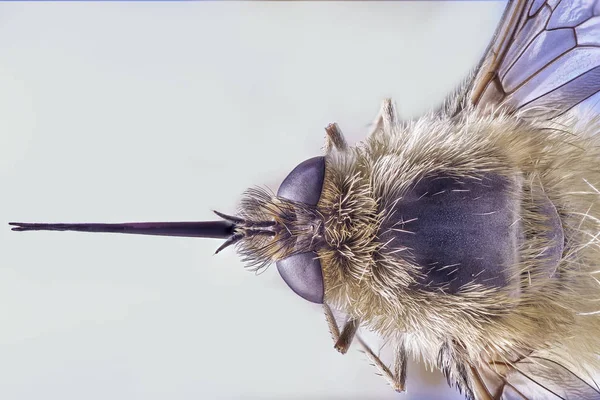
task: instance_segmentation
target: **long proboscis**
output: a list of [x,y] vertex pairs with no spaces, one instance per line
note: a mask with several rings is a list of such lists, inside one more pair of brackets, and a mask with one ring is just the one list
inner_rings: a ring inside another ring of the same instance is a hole
[[131,234],[187,237],[214,238],[227,239],[233,235],[235,226],[232,222],[225,220],[220,221],[180,222],[142,222],[120,223],[32,223],[10,222],[13,231],[67,231],[90,232],[101,232]]

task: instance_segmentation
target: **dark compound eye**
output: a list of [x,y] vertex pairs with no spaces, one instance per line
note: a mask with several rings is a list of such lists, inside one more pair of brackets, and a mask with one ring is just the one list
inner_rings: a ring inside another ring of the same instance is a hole
[[293,169],[289,175],[284,180],[280,186],[277,195],[286,199],[307,204],[313,206],[317,204],[321,195],[323,185],[325,170],[325,158],[321,156],[309,159],[303,162]]
[[[303,298],[314,303],[322,304],[324,296],[324,286],[320,261],[314,251],[297,254],[276,262],[277,268],[283,279],[294,292]],[[317,204],[321,195],[325,172],[325,157],[314,157],[301,163],[284,179],[277,193],[279,197],[313,206]]]
[[307,253],[296,254],[276,262],[277,269],[283,279],[294,292],[303,298],[313,303],[322,304],[324,296],[324,287],[320,260],[315,252],[305,252]]

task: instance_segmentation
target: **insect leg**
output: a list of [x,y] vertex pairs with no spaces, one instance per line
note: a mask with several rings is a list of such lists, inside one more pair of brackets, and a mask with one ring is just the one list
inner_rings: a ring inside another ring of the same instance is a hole
[[403,337],[400,341],[395,350],[394,357],[394,371],[395,377],[394,382],[396,384],[391,386],[397,391],[401,392],[405,390],[406,377],[407,373],[407,356],[406,345]]
[[392,373],[388,367],[383,362],[362,339],[358,336],[358,340],[364,351],[367,357],[378,371],[395,391],[400,392],[405,391],[407,356],[404,341],[401,342],[396,349],[394,356],[394,373]]
[[336,321],[332,311],[330,307],[325,303],[323,303],[323,306],[326,319],[331,336],[335,344],[339,340],[340,332]]
[[330,332],[330,333],[335,344],[334,348],[344,355],[347,351],[360,325],[360,321],[356,319],[350,319],[345,323],[341,333],[340,332],[336,320],[330,307],[324,303],[324,311]]
[[405,390],[407,355],[404,340],[397,346],[394,356],[394,374],[371,349],[356,332],[360,324],[358,320],[350,319],[345,325],[341,334],[331,308],[324,302],[324,312],[333,341],[334,340],[336,349],[344,355],[355,335],[357,339],[367,357],[379,372],[396,391],[401,392]]
[[340,353],[345,354],[350,346],[353,339],[354,338],[360,324],[359,320],[351,318],[346,322],[340,335],[337,341],[334,346]]
[[337,151],[346,151],[348,146],[346,141],[337,123],[331,123],[325,128],[326,134],[326,138],[325,149],[326,153],[330,153],[334,147]]
[[379,132],[382,132],[387,135],[391,135],[396,125],[398,125],[398,117],[395,105],[391,99],[388,98],[383,100],[379,111],[372,125],[371,131],[369,132],[368,137],[369,137]]

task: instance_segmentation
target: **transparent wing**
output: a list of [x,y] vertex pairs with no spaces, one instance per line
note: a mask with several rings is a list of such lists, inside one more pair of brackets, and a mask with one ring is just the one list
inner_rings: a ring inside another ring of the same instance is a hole
[[[597,117],[600,113],[600,0],[510,0],[492,41],[458,102],[450,106],[451,112],[457,113],[463,108],[473,106],[484,109],[502,109],[529,117],[553,119],[569,112],[575,112],[583,118]],[[472,370],[472,390],[476,399],[496,400],[579,399],[600,400],[600,387],[582,371],[575,371],[555,360],[532,354],[524,360]]]
[[504,364],[496,364],[478,372],[479,384],[475,389],[475,397],[479,399],[500,400],[577,399],[600,400],[600,390],[591,377],[587,379],[582,378],[583,373],[575,372],[558,362],[545,357],[532,355],[525,359],[510,365]]
[[471,105],[478,107],[502,107],[511,111],[541,115],[548,118],[554,118],[585,102],[587,109],[598,109],[600,86],[600,0],[510,0],[492,41],[464,94],[459,108]]

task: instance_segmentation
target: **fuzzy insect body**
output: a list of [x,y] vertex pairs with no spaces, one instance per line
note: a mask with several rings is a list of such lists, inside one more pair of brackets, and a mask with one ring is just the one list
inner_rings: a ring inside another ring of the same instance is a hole
[[[293,248],[295,253],[315,252],[322,268],[325,303],[347,314],[352,327],[357,323],[380,334],[397,352],[399,366],[407,354],[422,358],[432,367],[439,368],[470,397],[495,398],[516,389],[510,381],[511,374],[518,374],[532,361],[549,370],[559,386],[576,371],[577,377],[593,383],[592,374],[600,370],[600,334],[600,316],[597,305],[600,295],[600,285],[594,275],[600,270],[600,163],[599,125],[593,120],[579,132],[573,118],[542,122],[528,121],[519,116],[467,108],[454,116],[442,111],[408,123],[399,123],[391,100],[383,103],[375,128],[366,141],[355,147],[339,146],[330,138],[320,201],[312,207],[253,190],[248,193],[239,212],[249,220],[287,220],[284,238],[270,238],[243,248],[252,267],[282,260],[276,252],[261,259],[259,248]],[[381,364],[380,370],[397,390],[404,390],[403,370],[394,375]],[[587,399],[598,395],[597,389],[587,384],[583,388],[566,386],[557,391],[581,390]],[[297,229],[309,213],[311,229]],[[560,364],[559,370],[543,363]],[[342,135],[336,126],[333,135]],[[495,389],[481,389],[493,384]],[[345,350],[346,344],[335,346]]]
[[[600,178],[600,144],[597,139],[598,125],[591,123],[583,132],[576,132],[566,119],[561,123],[529,123],[508,115],[483,115],[472,109],[453,117],[435,114],[404,125],[396,123],[393,115],[383,116],[389,121],[374,132],[362,146],[330,155],[320,207],[326,221],[348,214],[351,221],[342,240],[330,241],[321,256],[325,286],[325,301],[344,311],[410,353],[445,371],[451,381],[463,386],[468,395],[481,377],[471,371],[479,371],[488,380],[494,380],[499,365],[519,365],[518,361],[529,356],[552,360],[582,373],[600,371],[598,355],[600,323],[597,304],[600,286],[594,275],[600,268],[600,206],[598,202]],[[419,219],[430,218],[426,211],[403,199],[413,197],[419,202],[440,199],[445,212],[455,213],[450,219],[436,213],[439,223],[419,224]],[[446,258],[458,241],[461,256],[452,261],[423,264],[413,260],[438,253]],[[407,246],[404,237],[431,237],[427,244],[411,239],[417,246]],[[494,255],[504,243],[507,255]],[[501,223],[489,224],[490,218],[500,216]],[[371,208],[356,208],[357,204],[371,204]],[[351,186],[343,178],[354,176]],[[339,231],[325,223],[325,230]],[[587,398],[598,393],[590,388]],[[442,180],[453,184],[434,185]],[[487,258],[495,261],[485,268]],[[450,241],[446,232],[457,238]],[[499,375],[510,374],[510,368]]]
[[[600,1],[512,0],[481,63],[466,84],[448,99],[442,108],[414,121],[399,121],[392,100],[385,100],[365,142],[350,147],[336,123],[326,127],[325,155],[304,161],[287,176],[276,194],[254,188],[245,193],[236,216],[217,213],[223,221],[190,223],[68,224],[12,223],[14,230],[75,230],[227,238],[217,252],[233,244],[250,269],[257,270],[274,263],[285,282],[302,298],[322,305],[337,350],[344,354],[355,340],[378,370],[395,390],[405,390],[407,357],[421,357],[430,367],[437,368],[470,399],[600,399],[600,389],[594,380],[600,373],[600,119],[592,102],[600,90]],[[394,364],[388,367],[360,337],[359,328],[377,331],[394,350]],[[348,318],[340,331],[331,308],[341,311]],[[587,115],[579,112],[583,105],[591,106]]]

